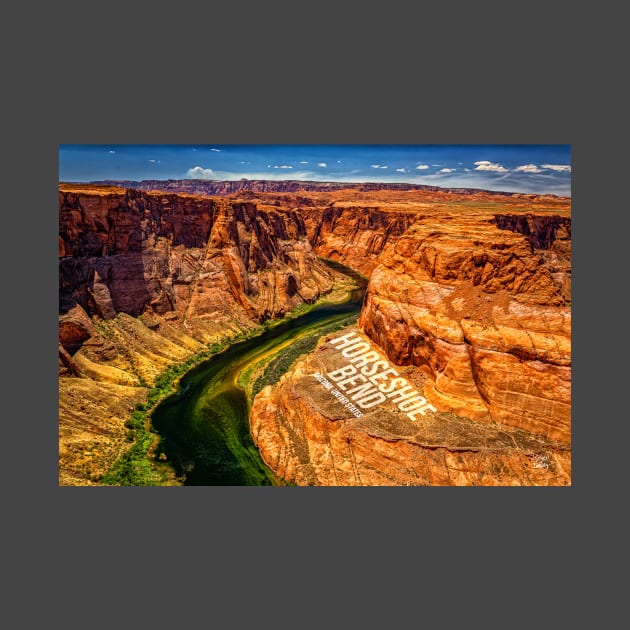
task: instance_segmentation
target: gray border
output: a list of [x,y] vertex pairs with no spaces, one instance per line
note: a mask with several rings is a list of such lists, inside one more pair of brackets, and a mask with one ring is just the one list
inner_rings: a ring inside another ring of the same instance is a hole
[[[205,20],[193,13],[133,14],[130,6],[81,21],[71,14],[60,16],[39,43],[38,65],[24,68],[7,120],[22,120],[10,149],[15,165],[6,184],[5,308],[10,319],[11,378],[5,420],[11,433],[3,447],[9,463],[7,483],[18,488],[7,513],[18,539],[14,564],[30,582],[30,604],[44,600],[63,619],[66,602],[82,628],[86,619],[119,621],[117,606],[132,592],[144,619],[170,620],[163,593],[182,605],[195,598],[179,621],[197,612],[206,618],[217,616],[205,607],[218,585],[238,584],[238,613],[272,614],[261,593],[276,601],[274,615],[303,603],[314,622],[328,600],[356,603],[350,618],[377,620],[381,602],[392,608],[382,618],[396,621],[404,611],[424,621],[439,600],[446,618],[517,619],[524,625],[566,620],[585,605],[574,590],[590,557],[583,546],[596,539],[600,554],[611,541],[600,519],[584,526],[591,504],[601,507],[610,450],[592,426],[610,392],[610,383],[586,370],[602,361],[592,334],[610,297],[599,289],[601,276],[592,252],[605,261],[620,202],[613,198],[598,155],[601,133],[614,133],[615,102],[605,101],[608,112],[595,112],[586,123],[581,105],[595,61],[568,41],[575,35],[565,14],[531,13],[488,27],[474,6],[459,14],[451,4],[442,15],[408,15],[390,2],[387,14],[363,8],[353,16],[291,10],[291,28],[273,23],[267,5],[250,14],[241,6],[231,15],[213,6]],[[574,250],[574,316],[573,487],[568,489],[455,488],[451,489],[74,489],[57,487],[57,323],[56,196],[58,143],[561,143],[573,146]],[[406,565],[413,571],[409,578],[397,574]],[[203,581],[192,586],[196,566]],[[250,568],[255,567],[256,578],[250,589]],[[552,615],[539,608],[548,602]]]

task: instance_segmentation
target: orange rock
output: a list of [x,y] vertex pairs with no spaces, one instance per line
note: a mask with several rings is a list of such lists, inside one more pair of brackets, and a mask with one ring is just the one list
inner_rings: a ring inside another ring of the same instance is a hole
[[[121,318],[130,331],[110,342],[96,331],[92,320],[124,313],[149,320],[158,343],[162,333],[174,342],[169,357],[192,355],[200,341],[216,340],[216,330],[239,330],[267,318],[279,316],[301,303],[314,301],[333,287],[333,275],[316,257],[333,258],[371,277],[360,321],[360,329],[437,410],[413,422],[394,407],[380,406],[359,417],[350,416],[334,399],[314,395],[312,375],[329,360],[325,346],[294,365],[277,386],[264,389],[253,402],[251,430],[265,460],[279,475],[299,484],[364,485],[567,485],[571,480],[570,425],[571,379],[571,237],[570,200],[554,197],[402,185],[277,182],[206,182],[186,181],[129,183],[125,186],[60,184],[60,372],[79,376],[76,348],[81,347],[82,364],[98,374],[95,364],[110,362],[108,377],[115,384],[125,370],[149,375],[163,368],[156,348],[135,348],[131,359],[124,344],[133,340],[131,323]],[[63,430],[84,417],[62,394]],[[122,422],[129,409],[112,414]],[[99,400],[105,418],[110,404]]]
[[333,287],[333,274],[316,258],[306,237],[306,225],[296,210],[268,207],[261,209],[255,203],[193,196],[68,184],[60,186],[60,311],[65,312],[79,304],[89,314],[108,319],[121,312],[139,316],[148,307],[161,315],[173,310],[184,320],[219,313],[238,319],[261,320],[282,315],[304,301],[311,302]]
[[329,337],[321,341],[316,351],[302,358],[284,375],[276,386],[264,388],[254,399],[250,419],[252,436],[266,463],[280,476],[299,485],[569,485],[571,478],[570,448],[557,441],[517,428],[473,420],[450,413],[430,411],[413,422],[391,402],[369,409],[360,417],[353,417],[313,376],[339,367],[339,354],[330,343]]
[[[465,215],[460,218],[451,216],[446,226],[438,219],[425,219],[414,224],[395,245],[380,257],[380,265],[373,271],[360,323],[367,334],[398,364],[424,367],[431,378],[427,386],[427,397],[438,409],[454,411],[469,418],[513,426],[566,444],[570,444],[571,314],[564,281],[559,283],[552,273],[553,265],[519,233],[500,228],[492,221]],[[548,218],[552,227],[546,226],[545,216],[535,217],[542,237],[534,244],[550,247],[556,230],[566,235],[566,227],[559,217]]]

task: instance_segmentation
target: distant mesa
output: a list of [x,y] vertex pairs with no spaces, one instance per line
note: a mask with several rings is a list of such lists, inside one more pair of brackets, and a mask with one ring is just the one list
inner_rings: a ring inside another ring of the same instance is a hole
[[[475,188],[448,188],[430,185],[399,183],[373,182],[352,183],[348,182],[328,182],[301,180],[250,180],[242,178],[238,180],[211,180],[189,179],[147,180],[95,180],[90,184],[106,186],[115,186],[147,191],[152,190],[203,195],[227,195],[244,191],[258,192],[330,192],[340,190],[352,190],[367,192],[383,190],[402,191],[422,191],[464,194],[478,194],[527,197],[535,198],[541,195],[519,193],[507,191],[494,191]],[[543,197],[558,198],[558,196],[550,194]]]

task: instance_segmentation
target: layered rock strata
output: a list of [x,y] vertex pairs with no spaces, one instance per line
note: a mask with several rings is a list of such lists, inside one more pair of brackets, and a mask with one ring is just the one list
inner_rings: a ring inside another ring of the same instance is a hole
[[[458,212],[438,207],[418,210],[372,259],[370,279],[358,329],[434,409],[413,418],[386,402],[355,417],[339,403],[345,391],[333,398],[312,375],[333,373],[340,364],[327,339],[314,354],[299,361],[276,386],[265,389],[255,399],[251,415],[252,433],[266,461],[277,473],[300,485],[568,485],[571,481],[571,224],[569,212],[462,208]],[[343,222],[343,212],[330,212],[326,230],[322,227],[315,247],[335,247],[346,262],[371,239],[380,238],[381,215],[396,220],[395,214],[377,212],[362,233],[352,228],[366,219],[356,211]],[[350,238],[355,248],[337,247]]]
[[[341,355],[328,336],[321,340],[316,351],[302,358],[282,378],[276,386],[269,386],[256,396],[250,417],[252,436],[265,462],[278,474],[296,485],[370,486],[393,485],[435,486],[450,485],[569,485],[571,478],[570,450],[567,445],[515,427],[469,419],[449,412],[425,410],[424,414],[409,414],[399,408],[404,402],[396,404],[405,394],[362,410],[358,400],[367,401],[369,397],[359,398],[351,393],[361,387],[356,376],[353,381],[333,380],[333,376],[347,367],[350,361]],[[396,371],[415,389],[408,393],[422,390],[427,378],[415,370],[397,367]],[[360,415],[350,412],[344,399],[349,399]],[[324,388],[321,381],[328,381],[335,389]],[[370,339],[356,331],[364,342]]]
[[388,245],[392,245],[412,224],[423,216],[415,212],[388,211],[377,207],[335,204],[325,208],[307,208],[303,211],[310,240],[315,251],[322,257],[342,262],[363,274],[369,276],[377,264],[378,257]]
[[331,291],[338,276],[313,253],[302,217],[294,209],[264,206],[251,202],[83,185],[61,185],[59,192],[59,383],[60,484],[73,485],[93,483],[126,447],[124,423],[136,403],[146,398],[147,387],[168,366],[185,360],[213,343],[223,341],[253,330],[267,319],[281,317],[299,305],[312,302]]
[[[210,182],[224,198],[79,185],[60,186],[60,391],[60,484],[91,483],[124,448],[124,422],[136,402],[144,400],[147,386],[166,366],[183,360],[214,342],[227,339],[329,292],[335,275],[316,256],[335,259],[371,277],[357,332],[425,398],[432,409],[411,418],[388,400],[355,416],[312,377],[340,365],[329,339],[292,367],[277,386],[266,388],[255,398],[251,418],[252,434],[270,468],[293,483],[322,485],[567,485],[571,478],[571,233],[570,204],[567,199],[445,189],[347,186],[295,186],[290,182],[235,186],[231,183]],[[183,189],[207,194],[212,188],[184,182]]]
[[[470,216],[449,222],[438,219],[423,219],[412,226],[380,262],[372,274],[360,321],[361,327],[396,365],[412,365],[427,375],[426,396],[438,409],[454,412],[478,421],[496,422],[569,444],[571,423],[571,355],[570,242],[566,222],[547,219],[556,228],[548,228],[550,237],[536,241],[510,229],[500,229],[497,224]],[[496,221],[505,227],[509,216]]]
[[[448,188],[429,185],[402,183],[368,182],[360,183],[308,181],[300,180],[250,180],[246,179],[232,180],[172,179],[168,180],[99,180],[91,183],[102,186],[116,186],[140,190],[185,193],[200,195],[227,195],[249,191],[256,193],[279,192],[298,192],[305,191],[318,193],[351,190],[370,193],[385,190],[434,192],[452,194],[514,197],[536,199],[538,195],[498,191],[491,191],[472,188]],[[556,197],[550,194],[550,198]]]
[[198,318],[217,319],[263,320],[281,315],[303,302],[312,302],[322,293],[332,289],[332,274],[315,256],[306,237],[305,225],[299,213],[290,209],[259,207],[254,203],[117,189],[78,190],[67,186],[61,188],[59,202],[60,310],[63,314],[78,303],[88,314],[110,319],[120,312],[136,316],[148,309],[161,315],[171,311],[181,320]]

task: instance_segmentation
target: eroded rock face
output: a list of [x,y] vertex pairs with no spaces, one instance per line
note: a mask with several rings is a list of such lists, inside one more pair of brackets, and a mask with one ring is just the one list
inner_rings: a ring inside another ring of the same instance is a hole
[[59,185],[60,318],[59,323],[59,480],[62,485],[93,484],[128,446],[125,424],[135,404],[146,399],[147,388],[162,371],[217,343],[254,329],[263,320],[281,316],[302,303],[311,302],[332,289],[335,275],[313,254],[302,217],[293,208],[259,207],[254,202],[206,198],[84,185]]
[[[108,423],[114,428],[107,446],[113,458],[124,446],[123,422],[146,390],[137,386],[230,332],[236,333],[328,292],[334,281],[316,255],[336,259],[371,277],[358,331],[414,385],[436,410],[414,422],[386,404],[355,418],[319,390],[311,374],[335,362],[324,340],[316,352],[295,364],[277,386],[264,389],[254,400],[251,418],[252,434],[266,462],[278,475],[298,484],[359,485],[565,485],[570,483],[571,285],[571,230],[569,202],[555,198],[435,189],[323,186],[312,188],[266,182],[249,188],[219,181],[220,194],[241,195],[223,199],[159,192],[66,185],[60,186],[60,374],[83,377],[60,379],[60,449],[66,471],[74,470]],[[184,182],[184,190],[208,192],[209,188]],[[112,411],[105,399],[119,395],[120,405]],[[91,461],[92,477],[107,466]],[[90,402],[83,409],[75,403],[81,396]]]
[[96,333],[94,325],[82,307],[77,304],[59,317],[59,342],[69,353],[74,354],[83,344],[88,339]]
[[[276,386],[268,386],[255,397],[250,419],[252,436],[266,463],[280,476],[299,485],[569,485],[571,477],[570,449],[565,444],[511,426],[475,421],[449,412],[429,411],[412,419],[390,400],[363,411],[361,417],[355,417],[315,377],[319,374],[332,380],[330,375],[348,363],[335,348],[329,336],[322,339],[316,351],[302,358],[287,372]],[[423,375],[402,368],[398,371],[420,392],[427,380]],[[352,386],[346,384],[344,393],[349,395]],[[341,391],[343,385],[332,383]]]
[[295,180],[272,181],[268,180],[211,180],[189,179],[180,180],[172,179],[168,180],[103,180],[92,183],[103,186],[117,186],[139,190],[184,193],[199,195],[228,195],[245,191],[256,193],[281,192],[298,192],[305,191],[318,193],[347,190],[355,190],[361,192],[375,192],[383,190],[402,191],[416,191],[484,196],[486,197],[503,196],[530,199],[536,199],[536,195],[505,192],[491,191],[469,188],[446,188],[428,185],[401,183],[369,182],[364,183],[330,182]]
[[[511,426],[566,444],[570,444],[571,360],[570,262],[566,258],[568,242],[566,226],[557,226],[558,238],[533,243],[517,230],[499,229],[493,222],[464,217],[446,223],[437,219],[425,219],[414,224],[380,262],[372,275],[360,321],[362,327],[396,364],[415,366],[429,377],[425,387],[428,399],[440,410],[455,412],[471,419]],[[565,242],[560,251],[536,249],[535,245],[554,245],[560,241]]]
[[298,484],[368,485],[565,485],[571,482],[571,235],[570,205],[528,197],[521,206],[491,203],[488,198],[465,201],[444,196],[407,203],[401,197],[372,204],[330,203],[328,207],[303,208],[310,239],[318,253],[356,267],[371,277],[358,326],[378,351],[412,382],[436,410],[412,423],[395,409],[381,407],[355,419],[333,399],[323,399],[311,374],[324,371],[334,361],[325,345],[293,367],[277,386],[265,389],[255,398],[251,418],[253,435],[270,467]]
[[255,203],[118,189],[72,187],[67,185],[60,188],[60,309],[63,314],[78,305],[89,315],[109,319],[121,312],[136,316],[148,309],[159,314],[174,312],[179,320],[209,317],[259,321],[281,315],[302,302],[312,302],[332,287],[332,275],[312,252],[301,216],[295,210],[278,208],[258,208]]
[[317,208],[307,208],[303,211],[310,240],[314,249],[320,256],[339,261],[368,276],[377,264],[378,257],[388,245],[392,245],[414,222],[420,219],[422,215],[406,212],[386,211],[378,207],[351,205],[335,205],[323,209]]

